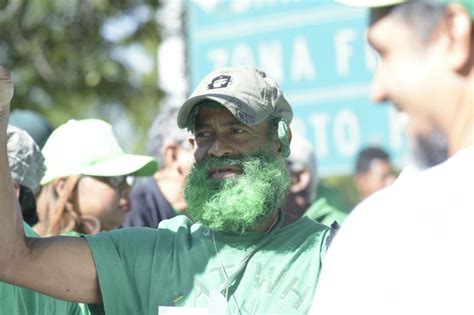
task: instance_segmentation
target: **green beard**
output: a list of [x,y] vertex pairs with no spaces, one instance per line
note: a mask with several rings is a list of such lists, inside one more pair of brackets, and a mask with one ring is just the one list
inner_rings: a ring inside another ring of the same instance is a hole
[[[239,157],[224,157],[220,158],[210,157],[196,163],[187,177],[185,189],[185,197],[188,204],[187,213],[195,222],[199,221],[214,231],[221,231],[242,233],[253,229],[270,217],[278,209],[284,207],[290,184],[290,177],[282,159],[273,157],[263,154],[258,154],[253,156]],[[209,172],[210,168],[237,166],[242,170],[242,174],[232,178],[216,180],[211,178]]]

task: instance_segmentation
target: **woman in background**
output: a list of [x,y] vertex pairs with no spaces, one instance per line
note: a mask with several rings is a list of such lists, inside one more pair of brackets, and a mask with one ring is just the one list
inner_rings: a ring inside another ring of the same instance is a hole
[[48,139],[42,151],[44,156],[47,170],[41,182],[42,187],[37,199],[37,209],[39,221],[35,228],[38,233],[44,236],[64,234],[95,234],[103,230],[115,229],[121,225],[130,206],[129,201],[130,182],[131,176],[140,176],[151,175],[156,171],[157,165],[155,160],[151,157],[124,153],[116,140],[111,126],[102,120],[92,119],[72,120],[58,127]]

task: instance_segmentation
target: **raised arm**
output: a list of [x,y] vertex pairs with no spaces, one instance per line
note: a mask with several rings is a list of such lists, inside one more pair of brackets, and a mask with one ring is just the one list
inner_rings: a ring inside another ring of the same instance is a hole
[[10,75],[7,69],[0,65],[0,281],[29,288],[57,298],[79,302],[90,303],[100,303],[101,297],[96,270],[91,251],[86,241],[82,238],[68,237],[30,238],[26,237],[23,231],[21,211],[13,187],[13,183],[10,173],[7,151],[7,130],[10,102],[13,96],[13,86]]

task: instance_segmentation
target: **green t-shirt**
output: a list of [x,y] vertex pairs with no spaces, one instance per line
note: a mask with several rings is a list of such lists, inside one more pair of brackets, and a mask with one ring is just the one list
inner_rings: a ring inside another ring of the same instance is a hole
[[[77,303],[68,302],[50,297],[28,289],[0,282],[0,314],[17,315],[36,315],[34,314],[62,315],[75,314],[80,315],[81,311]],[[30,237],[39,237],[25,222],[24,224],[25,234]]]
[[[242,234],[215,233],[215,247],[213,233],[201,224],[194,224],[186,217],[181,215],[161,223],[158,229],[140,228],[131,228],[104,233],[92,236],[85,236],[93,253],[101,289],[105,314],[158,314],[158,306],[179,306],[207,308],[209,294],[217,291],[225,279],[225,273],[229,276],[238,269],[238,265],[249,249],[263,237],[263,233],[253,232]],[[227,313],[238,314],[267,314],[271,313],[292,314],[306,313],[310,306],[319,275],[323,257],[327,248],[327,240],[330,230],[325,226],[306,218],[301,219],[280,229],[264,246],[253,255],[241,276],[237,278],[236,289],[230,291],[228,299]],[[98,307],[93,313],[101,314]]]
[[322,197],[316,200],[306,211],[304,215],[305,216],[327,226],[331,226],[335,221],[341,225],[346,218],[348,214],[341,211],[335,208],[329,204],[326,198]]

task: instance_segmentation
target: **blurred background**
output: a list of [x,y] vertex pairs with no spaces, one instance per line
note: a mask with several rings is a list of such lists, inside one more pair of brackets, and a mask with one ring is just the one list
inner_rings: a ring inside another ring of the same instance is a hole
[[145,153],[146,132],[161,106],[182,103],[203,76],[214,68],[238,65],[256,65],[281,85],[295,112],[292,129],[305,136],[314,148],[321,183],[337,188],[344,199],[340,209],[348,210],[358,201],[352,178],[357,153],[363,147],[373,145],[382,147],[390,154],[393,165],[399,170],[407,161],[407,143],[396,113],[388,106],[373,107],[368,97],[371,77],[377,62],[377,57],[367,44],[365,37],[367,18],[365,9],[347,8],[332,1],[314,0],[132,0],[128,1],[86,0],[0,0],[0,62],[12,70],[16,90],[12,105],[13,109],[32,109],[44,115],[54,127],[72,118],[80,119],[94,117],[110,121],[125,149],[135,153]]

